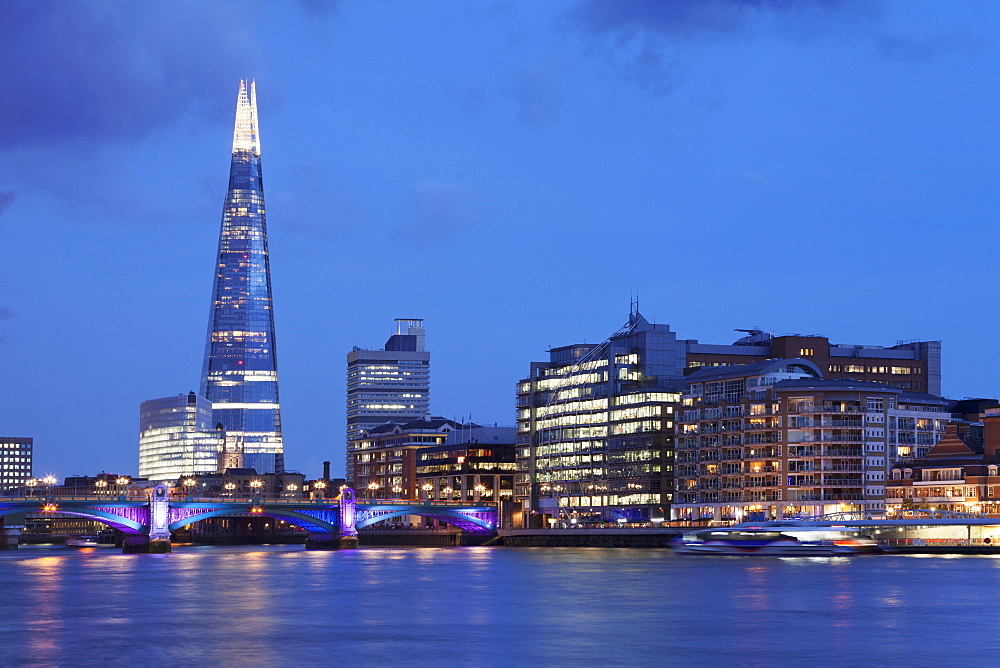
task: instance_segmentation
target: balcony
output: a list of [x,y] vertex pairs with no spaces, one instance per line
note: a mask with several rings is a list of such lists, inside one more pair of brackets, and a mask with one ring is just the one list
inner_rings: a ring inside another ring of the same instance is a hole
[[859,429],[864,427],[862,420],[841,420],[824,418],[818,426],[826,428],[852,428]]
[[744,439],[744,444],[771,444],[781,442],[777,434],[771,435],[764,435],[754,434],[752,435],[747,435]]
[[841,478],[843,479],[829,478],[825,476],[820,484],[825,486],[842,487],[860,487],[864,486],[864,481],[862,477],[852,478]]
[[823,442],[863,442],[866,440],[863,433],[853,434],[828,434],[824,433],[821,439],[817,439],[817,441],[821,440]]
[[814,457],[819,455],[819,449],[811,447],[805,447],[789,446],[788,457]]
[[771,448],[746,448],[742,456],[746,459],[760,459],[777,457],[781,457],[780,448],[769,447]]
[[864,457],[864,450],[858,449],[834,448],[824,447],[821,457]]
[[781,472],[781,466],[769,466],[763,466],[757,467],[749,466],[746,472],[748,474],[768,473]]

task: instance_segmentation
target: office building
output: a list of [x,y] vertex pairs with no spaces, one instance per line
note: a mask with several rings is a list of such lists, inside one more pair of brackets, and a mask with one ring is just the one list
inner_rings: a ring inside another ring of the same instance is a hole
[[651,324],[634,308],[626,325],[601,344],[578,344],[550,349],[548,361],[531,363],[529,375],[517,384],[517,474],[514,493],[520,507],[513,520],[528,527],[606,521],[649,521],[667,517],[673,493],[674,410],[680,400],[679,387],[686,360],[684,344],[667,325]]
[[11,491],[24,488],[27,482],[33,478],[32,469],[32,461],[33,439],[18,437],[0,437],[0,492]]
[[347,450],[346,471],[349,481],[353,464],[351,445],[362,433],[390,421],[402,424],[430,414],[430,354],[425,348],[425,330],[422,319],[396,319],[396,332],[391,335],[382,349],[370,350],[355,347],[347,356],[347,379],[346,430]]
[[213,414],[211,401],[191,393],[149,400],[142,403],[140,409],[139,462],[139,476],[160,482],[175,481],[183,476],[214,472],[217,466],[217,460],[222,434],[213,428]]
[[921,456],[943,435],[950,416],[947,400],[924,393],[909,392],[883,384],[845,379],[824,379],[820,367],[805,358],[768,360],[751,364],[697,369],[685,378],[676,457],[677,497],[672,512],[673,519],[735,521],[818,515],[842,511],[883,511],[885,507],[885,479],[892,463]]
[[693,340],[685,341],[687,368],[746,364],[776,358],[805,358],[816,364],[826,378],[849,379],[876,382],[907,391],[923,392],[939,395],[941,391],[941,341],[901,341],[890,347],[850,344],[831,344],[828,338],[817,335],[792,335],[776,336],[758,329],[740,330],[748,334],[729,345],[703,344]]
[[200,394],[212,402],[212,424],[221,423],[228,436],[237,438],[243,445],[246,466],[260,473],[282,473],[284,468],[274,324],[264,203],[259,126],[254,82],[240,80],[228,192],[224,204]]

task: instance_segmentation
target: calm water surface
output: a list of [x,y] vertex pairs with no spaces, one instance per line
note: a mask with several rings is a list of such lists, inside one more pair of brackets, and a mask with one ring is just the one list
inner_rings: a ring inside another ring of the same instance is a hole
[[1000,558],[875,556],[847,558],[688,557],[660,549],[375,548],[341,552],[307,552],[296,546],[278,547],[183,547],[168,555],[122,555],[111,549],[81,551],[52,547],[27,547],[15,552],[0,552],[0,665],[116,665],[137,662],[165,665],[286,665],[351,663],[357,665],[841,665],[1000,665]]

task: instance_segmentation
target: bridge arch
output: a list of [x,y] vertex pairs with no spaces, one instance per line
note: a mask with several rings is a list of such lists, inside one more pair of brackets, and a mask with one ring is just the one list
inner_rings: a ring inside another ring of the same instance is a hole
[[[63,507],[58,504],[55,510],[47,511],[48,502],[40,501],[36,504],[20,505],[13,507],[0,508],[0,517],[12,514],[31,513],[43,513],[55,516],[68,516],[79,517],[99,522],[127,534],[140,535],[148,533],[148,528],[145,523],[132,518],[110,512],[105,507]],[[142,512],[146,510],[143,506],[133,507],[127,506],[120,509],[134,515],[136,511]]]
[[[242,518],[265,517],[282,520],[313,533],[321,533],[334,534],[338,533],[339,528],[335,521],[335,511],[299,511],[263,506],[258,513],[251,510],[254,506],[247,504],[243,506],[232,506],[224,508],[208,508],[200,512],[175,513],[175,508],[171,508],[171,521],[167,528],[172,532],[203,520],[216,517],[237,517]],[[196,509],[181,509],[190,511]]]
[[356,528],[362,529],[384,521],[409,516],[419,516],[444,522],[472,533],[492,533],[496,528],[495,513],[488,510],[463,510],[424,509],[418,506],[387,509],[358,510]]

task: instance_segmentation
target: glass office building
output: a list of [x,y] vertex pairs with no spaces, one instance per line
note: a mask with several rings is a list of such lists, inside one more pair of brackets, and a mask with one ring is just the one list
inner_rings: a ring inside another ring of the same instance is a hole
[[192,393],[143,401],[140,411],[139,476],[156,481],[175,481],[182,477],[196,474],[215,472],[221,434],[213,429],[213,414],[211,402]]
[[532,362],[529,375],[517,384],[517,474],[514,493],[520,507],[514,520],[527,527],[610,521],[661,521],[668,516],[673,496],[674,440],[674,412],[680,401],[680,379],[684,363],[684,344],[667,325],[650,323],[635,310],[625,325],[601,344],[577,344],[550,349],[547,362]]
[[260,139],[254,82],[240,81],[229,184],[223,212],[201,389],[201,394],[211,402],[214,423],[221,423],[228,437],[236,437],[242,442],[245,453],[245,465],[262,473],[284,473],[284,468],[273,316],[261,165]]

